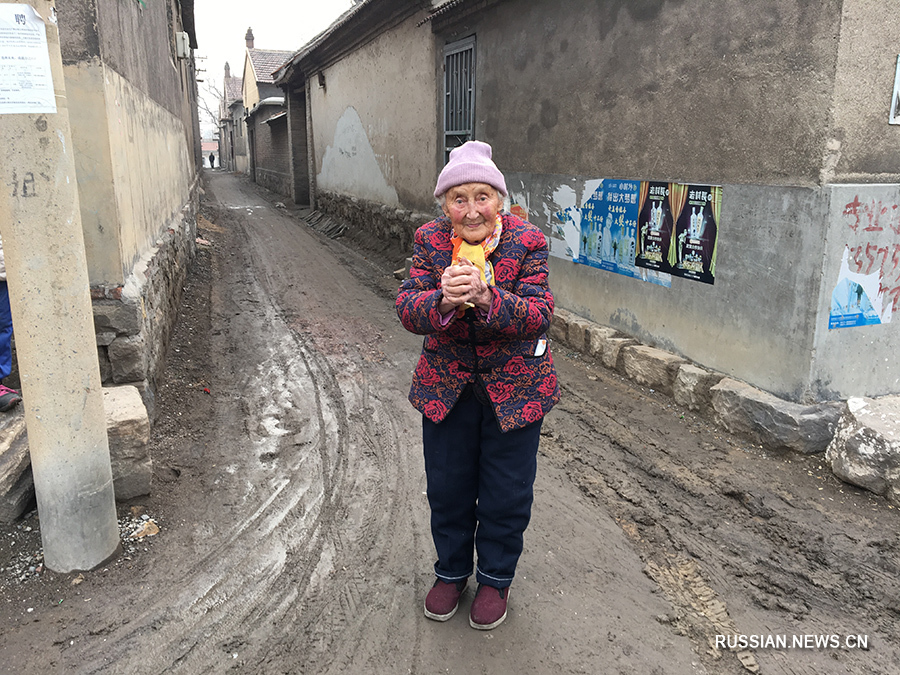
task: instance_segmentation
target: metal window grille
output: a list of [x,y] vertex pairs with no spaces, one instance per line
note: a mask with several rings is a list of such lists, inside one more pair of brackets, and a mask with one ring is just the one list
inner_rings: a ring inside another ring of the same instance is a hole
[[475,36],[446,45],[444,52],[444,121],[445,163],[449,158],[449,154],[452,149],[474,138],[475,88]]

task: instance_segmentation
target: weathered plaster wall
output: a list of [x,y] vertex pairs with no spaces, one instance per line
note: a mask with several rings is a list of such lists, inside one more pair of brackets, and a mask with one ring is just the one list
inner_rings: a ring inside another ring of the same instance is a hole
[[824,182],[867,182],[900,183],[900,127],[887,125],[898,51],[897,37],[900,32],[900,16],[895,5],[877,0],[844,0],[834,88],[832,129],[823,170]]
[[246,136],[247,132],[243,117],[245,110],[242,104],[236,103],[231,106],[230,111],[232,117],[234,128],[234,158],[235,162],[234,171],[242,173],[249,173],[248,145]]
[[551,284],[558,305],[601,324],[611,326],[649,345],[682,355],[699,364],[749,382],[785,398],[800,399],[808,392],[824,242],[818,224],[826,219],[828,204],[817,188],[801,188],[725,185],[719,240],[719,256],[714,286],[671,276],[671,288],[575,263],[566,254],[565,227],[558,214],[577,207],[591,194],[584,189],[587,178],[505,172],[512,204],[526,211],[530,221],[543,228],[551,243]]
[[182,106],[187,75],[176,56],[175,47],[175,32],[176,0],[158,0],[146,3],[143,8],[136,2],[124,2],[120,0],[96,0],[96,22],[102,58],[105,64],[116,71],[134,87],[143,93],[176,117],[181,117],[184,111]]
[[152,414],[155,385],[162,369],[169,334],[177,314],[184,277],[195,246],[197,191],[195,152],[199,149],[195,86],[191,61],[175,58],[173,33],[180,28],[175,0],[150,3],[143,13],[137,3],[114,0],[58,0],[59,22],[76,166],[101,373],[104,383],[137,383]]
[[[815,390],[821,397],[846,398],[853,396],[877,396],[900,392],[900,299],[900,185],[830,185],[826,192],[830,203],[821,288],[816,326],[814,361],[811,376]],[[871,289],[881,289],[881,297],[871,291],[854,300],[865,305],[866,301],[891,313],[890,322],[871,325],[828,329],[832,299],[842,277],[842,263],[845,253],[848,273],[871,277]]]
[[242,83],[243,105],[246,109],[251,110],[260,100],[260,96],[256,80],[256,75],[254,71],[248,55],[245,52],[245,60]]
[[104,91],[103,67],[98,57],[64,67],[77,175],[79,186],[81,213],[89,278],[91,286],[105,284],[118,285],[124,282],[125,271],[122,262],[119,224],[112,168],[112,154]]
[[157,241],[162,226],[190,202],[194,171],[189,149],[185,143],[185,131],[182,122],[134,87],[114,71],[106,67],[104,74],[104,88],[112,162],[112,177],[115,184],[120,233],[120,249],[123,271],[128,274],[139,257]]
[[418,14],[324,70],[326,85],[323,89],[314,76],[310,82],[310,94],[316,162],[315,168],[317,189],[350,195],[395,207],[429,210],[436,174],[438,151],[435,131],[437,104],[435,85],[435,43],[428,26],[415,27],[424,14]]
[[65,67],[72,123],[83,225],[91,285],[121,285],[131,272],[134,263],[158,238],[161,226],[189,202],[194,172],[182,122],[95,58]]
[[841,15],[841,0],[776,0],[703,2],[607,0],[587,5],[576,0],[523,0],[501,3],[441,35],[450,40],[477,33],[477,137],[497,143],[496,160],[510,170],[627,178],[643,177],[706,184],[757,183],[779,185],[816,185],[827,136]]

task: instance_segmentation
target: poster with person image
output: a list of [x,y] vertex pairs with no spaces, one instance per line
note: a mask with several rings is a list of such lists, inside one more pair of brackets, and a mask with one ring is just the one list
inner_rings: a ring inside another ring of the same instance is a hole
[[668,273],[670,271],[668,257],[674,226],[674,220],[669,201],[670,190],[668,182],[642,181],[640,186],[638,226],[637,233],[638,241],[635,262],[636,266]]
[[581,243],[578,262],[609,271],[633,277],[641,276],[634,267],[635,244],[637,231],[638,199],[639,183],[635,181],[610,179],[602,179],[581,207]]
[[678,214],[676,220],[668,254],[669,270],[671,274],[710,284],[714,284],[717,250],[717,240],[722,198],[722,186],[687,185],[672,183],[669,186],[669,203],[672,213]]

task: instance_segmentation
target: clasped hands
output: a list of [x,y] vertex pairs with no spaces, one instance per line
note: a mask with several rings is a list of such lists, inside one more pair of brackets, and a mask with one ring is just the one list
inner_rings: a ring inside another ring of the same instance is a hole
[[480,270],[466,258],[460,258],[459,264],[447,267],[441,277],[441,282],[443,297],[440,304],[439,311],[445,314],[467,302],[471,303],[483,311],[488,312],[493,301],[493,295],[489,287],[481,278]]

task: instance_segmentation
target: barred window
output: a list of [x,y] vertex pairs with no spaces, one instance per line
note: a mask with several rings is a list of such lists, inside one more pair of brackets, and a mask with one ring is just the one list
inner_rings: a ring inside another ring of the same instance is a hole
[[444,52],[444,121],[445,163],[448,159],[451,150],[474,138],[475,84],[475,36],[446,45]]

